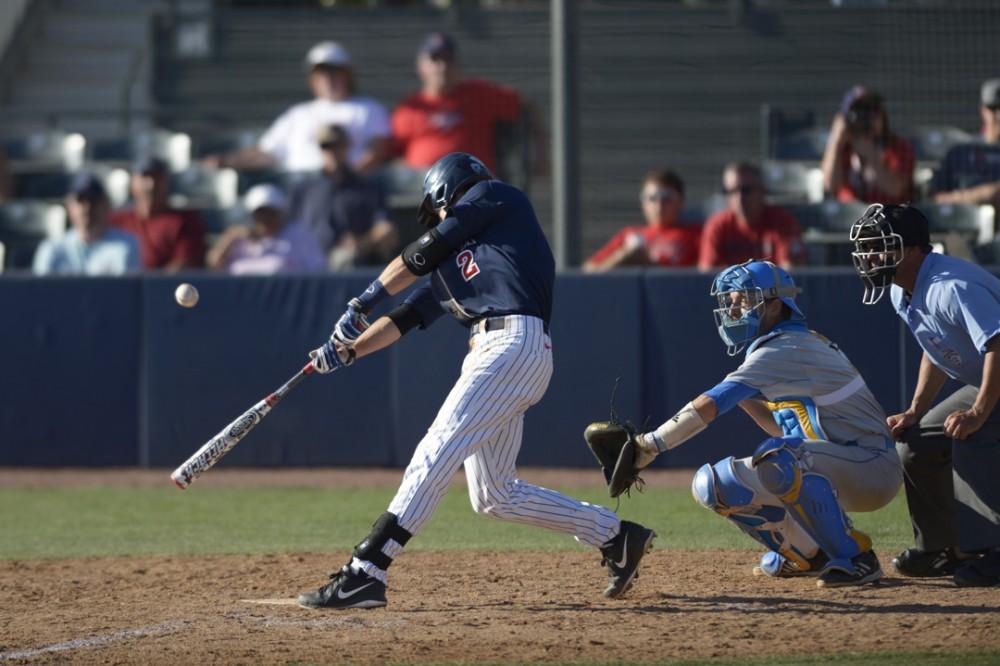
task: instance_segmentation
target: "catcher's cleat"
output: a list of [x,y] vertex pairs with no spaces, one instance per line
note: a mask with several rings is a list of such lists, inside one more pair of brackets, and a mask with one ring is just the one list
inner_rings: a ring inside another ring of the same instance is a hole
[[768,551],[761,558],[760,563],[753,568],[752,572],[754,576],[766,576],[778,578],[784,578],[820,575],[822,569],[828,561],[828,557],[821,551],[807,561],[809,565],[807,569],[800,568],[797,564],[778,553],[773,551]]
[[340,571],[330,575],[330,582],[315,591],[300,594],[297,601],[300,606],[312,609],[326,608],[337,609],[370,608],[382,607],[387,604],[385,584],[361,571],[355,572],[346,564]]
[[639,564],[644,555],[652,549],[652,543],[656,535],[654,531],[636,523],[622,520],[619,534],[601,548],[602,558],[601,564],[608,568],[609,583],[607,588],[603,591],[603,595],[609,598],[619,597],[629,589],[638,575]]
[[854,586],[877,582],[884,575],[874,551],[869,550],[850,559],[854,569],[848,572],[838,567],[829,567],[822,572],[816,583],[817,587],[826,588]]
[[953,548],[948,548],[940,550],[924,550],[912,548],[904,551],[892,559],[893,568],[900,575],[908,577],[942,577],[955,574],[962,562],[958,557]]

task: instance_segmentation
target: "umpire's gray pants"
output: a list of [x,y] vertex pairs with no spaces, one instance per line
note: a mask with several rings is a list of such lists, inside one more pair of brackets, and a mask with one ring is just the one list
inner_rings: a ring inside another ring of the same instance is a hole
[[929,411],[919,423],[905,432],[897,447],[904,471],[904,485],[917,547],[924,550],[937,550],[956,545],[965,552],[974,552],[1000,546],[1000,422],[1000,407],[996,408],[981,430],[964,440],[954,440],[943,433],[943,423],[950,413],[971,408],[979,391],[977,387],[967,386],[958,390]]

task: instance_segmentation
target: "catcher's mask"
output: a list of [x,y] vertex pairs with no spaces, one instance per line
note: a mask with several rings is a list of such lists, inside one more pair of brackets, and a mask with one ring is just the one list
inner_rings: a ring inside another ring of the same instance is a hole
[[853,264],[864,285],[863,303],[871,305],[878,302],[891,284],[898,266],[903,258],[903,249],[907,246],[920,246],[926,252],[930,250],[928,222],[921,212],[915,208],[907,206],[872,204],[852,226],[849,236],[855,247],[852,253]]
[[795,296],[801,292],[787,272],[769,261],[750,260],[730,267],[717,274],[712,286],[711,295],[717,298],[718,307],[713,311],[718,331],[727,348],[727,353],[732,356],[741,352],[759,335],[761,317],[765,302],[777,298],[791,309],[795,318],[804,319],[804,315],[794,300]]
[[423,182],[423,197],[418,209],[417,217],[419,222],[426,227],[433,228],[440,221],[438,211],[451,205],[459,192],[478,181],[494,179],[493,175],[482,161],[467,153],[455,152],[442,157],[428,170]]

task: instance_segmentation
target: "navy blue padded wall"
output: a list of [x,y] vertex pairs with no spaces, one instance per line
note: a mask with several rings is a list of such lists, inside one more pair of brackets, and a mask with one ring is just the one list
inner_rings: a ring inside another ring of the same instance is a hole
[[6,277],[0,281],[0,310],[5,314],[0,329],[0,349],[4,349],[0,391],[0,465],[105,466],[137,465],[136,441],[138,410],[137,388],[139,381],[136,362],[140,337],[140,290],[138,280],[59,278],[39,279]]

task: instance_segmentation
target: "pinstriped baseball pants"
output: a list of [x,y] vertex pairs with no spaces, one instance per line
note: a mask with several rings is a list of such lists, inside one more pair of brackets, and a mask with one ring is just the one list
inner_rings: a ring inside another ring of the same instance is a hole
[[[472,508],[477,512],[508,521],[538,526],[571,535],[587,544],[598,547],[616,535],[621,525],[614,511],[518,480],[515,463],[521,445],[524,413],[544,395],[553,371],[551,343],[539,318],[517,315],[507,316],[505,328],[474,335],[459,378],[414,453],[388,511],[396,515],[400,526],[416,535],[435,511],[458,467],[464,463]],[[369,562],[354,562],[371,575],[384,579],[385,574]],[[391,539],[382,550],[393,558],[403,549]]]

